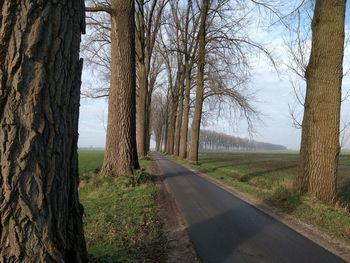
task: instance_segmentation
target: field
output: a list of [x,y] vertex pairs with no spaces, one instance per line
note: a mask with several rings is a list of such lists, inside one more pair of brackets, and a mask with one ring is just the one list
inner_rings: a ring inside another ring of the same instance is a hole
[[102,150],[81,150],[78,152],[79,156],[79,174],[82,175],[88,173],[94,172],[98,172],[101,166],[102,166],[104,153]]
[[[116,178],[98,176],[96,173],[102,165],[103,159],[103,151],[79,151],[80,170],[80,183],[79,192],[80,200],[84,207],[84,228],[88,251],[91,262],[138,262],[146,260],[153,262],[157,262],[163,257],[163,245],[162,236],[157,217],[157,208],[155,204],[155,198],[157,194],[157,189],[146,173],[138,174],[131,178],[122,177]],[[150,170],[150,161],[142,161],[141,165],[146,171]]]
[[[298,154],[285,152],[270,152],[222,153],[208,153],[200,153],[200,164],[199,169],[205,173],[219,175],[223,173],[235,177],[240,181],[256,187],[263,190],[271,190],[281,185],[284,185],[288,188],[297,172]],[[341,155],[339,163],[338,182],[339,198],[349,204],[350,202],[350,155]]]
[[258,197],[273,206],[277,207],[281,210],[318,227],[324,231],[341,239],[350,243],[350,216],[349,212],[350,204],[350,155],[344,155],[340,156],[338,183],[338,193],[339,200],[336,206],[328,206],[320,202],[309,196],[300,196],[291,191],[294,177],[297,171],[298,154],[285,152],[246,152],[228,153],[209,152],[199,154],[200,164],[196,166],[183,162],[182,163],[207,174],[212,177],[220,180],[224,183],[241,191],[246,192]]
[[[89,253],[103,262],[126,261],[136,261],[143,257],[162,257],[162,238],[158,225],[154,198],[158,192],[152,182],[147,181],[131,188],[124,180],[99,177],[95,175],[103,162],[103,151],[79,151],[81,181],[80,188],[80,198],[85,208],[85,216],[84,220],[87,243]],[[335,206],[328,206],[309,196],[299,196],[291,191],[293,179],[297,171],[298,154],[294,153],[278,152],[253,152],[221,153],[200,153],[200,165],[196,166],[184,162],[180,162],[207,174],[243,192],[249,193],[291,215],[317,227],[323,231],[350,244],[350,155],[342,155],[340,158],[338,183],[339,201]],[[150,161],[142,161],[142,166],[147,169],[150,165]]]

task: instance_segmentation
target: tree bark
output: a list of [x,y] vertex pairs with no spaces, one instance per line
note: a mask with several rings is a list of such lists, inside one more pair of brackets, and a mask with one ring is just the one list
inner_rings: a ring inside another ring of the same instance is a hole
[[191,137],[189,153],[189,160],[194,163],[198,163],[198,155],[199,137],[201,121],[202,114],[202,110],[204,94],[204,73],[206,50],[206,24],[207,16],[209,8],[210,0],[204,0],[201,8],[199,33],[198,34],[198,71],[196,91],[195,106],[192,124],[191,129]]
[[173,155],[174,154],[175,142],[175,133],[178,116],[177,115],[179,104],[180,90],[180,86],[182,71],[182,67],[181,63],[178,63],[178,69],[176,77],[175,84],[172,88],[171,97],[170,115],[167,142],[167,149],[166,153],[169,154]]
[[150,77],[151,61],[153,54],[154,47],[161,22],[161,16],[167,1],[150,1],[140,0],[138,3],[137,18],[136,16],[137,25],[136,29],[137,49],[136,56],[137,54],[138,74],[139,84],[137,88],[138,92],[137,101],[137,149],[139,158],[144,158],[147,154],[149,150],[150,140],[150,116],[151,102],[153,90],[153,84],[149,82]]
[[167,141],[167,146],[166,153],[172,155],[174,152],[175,131],[176,124],[176,120],[177,116],[176,116],[178,105],[178,99],[173,99],[170,111],[170,115],[168,128]]
[[190,100],[191,80],[191,69],[188,63],[185,67],[185,81],[186,85],[183,104],[183,111],[182,118],[183,118],[182,122],[180,138],[179,158],[184,160],[187,156],[188,136],[189,111],[190,109]]
[[162,139],[162,143],[163,147],[162,152],[165,153],[167,152],[167,145],[168,137],[169,131],[168,133],[169,123],[169,94],[169,90],[167,96],[166,113],[165,124],[164,131],[164,135]]
[[136,146],[136,79],[135,56],[135,40],[134,1],[130,0],[113,0],[111,3],[112,12],[111,23],[111,83],[109,97],[107,134],[104,162],[100,174],[109,174],[114,175],[131,174],[134,169],[139,169]]
[[1,2],[0,33],[0,189],[0,262],[86,262],[87,258],[82,221],[83,209],[78,200],[78,165],[77,150],[79,109],[82,62],[79,58],[79,54],[81,34],[84,30],[84,1],[77,0],[57,2],[52,0],[43,1],[35,0],[27,1],[7,0]]
[[302,141],[300,154],[299,171],[295,185],[296,189],[302,193],[308,191],[320,199],[326,202],[333,202],[336,198],[337,168],[338,158],[340,149],[339,140],[340,113],[341,99],[341,88],[343,72],[342,67],[343,62],[344,46],[345,0],[328,0],[330,1],[317,0],[312,25],[312,46],[310,60],[306,72],[307,87],[302,128]]
[[161,151],[162,141],[162,134],[163,130],[161,127],[161,129],[156,131],[155,135],[156,147],[156,152],[160,152]]
[[176,125],[175,134],[174,151],[174,155],[179,156],[180,146],[180,140],[181,134],[183,110],[184,92],[184,72],[181,72],[180,80],[179,85],[180,85],[179,104],[178,108]]
[[138,63],[138,73],[137,106],[137,123],[136,127],[137,131],[136,133],[137,137],[137,150],[139,158],[143,158],[147,155],[146,146],[146,136],[147,138],[146,127],[148,126],[146,122],[147,114],[148,89],[148,70],[145,64]]
[[147,103],[146,112],[146,126],[145,130],[146,136],[146,144],[145,149],[146,147],[146,152],[147,154],[150,150],[151,132],[151,122],[152,106],[151,108],[152,102],[152,95],[154,90],[155,84],[156,79],[152,79],[152,77],[150,81],[149,80],[148,91]]

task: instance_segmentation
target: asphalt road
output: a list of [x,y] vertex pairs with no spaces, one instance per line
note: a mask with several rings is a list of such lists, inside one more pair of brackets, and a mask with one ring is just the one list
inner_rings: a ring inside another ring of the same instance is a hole
[[152,158],[156,161],[167,187],[175,199],[178,206],[188,225],[188,230],[190,238],[193,243],[201,262],[213,262],[217,263],[224,262],[271,262],[282,263],[286,262],[301,263],[318,263],[345,262],[338,257],[266,214],[208,181],[196,175],[184,167],[158,154],[152,154]]

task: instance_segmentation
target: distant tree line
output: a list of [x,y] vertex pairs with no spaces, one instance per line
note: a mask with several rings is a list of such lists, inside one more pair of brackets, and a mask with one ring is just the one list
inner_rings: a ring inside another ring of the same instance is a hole
[[220,151],[247,150],[287,150],[286,146],[256,141],[251,139],[246,138],[242,138],[230,135],[209,130],[202,129],[200,132],[199,145],[199,150],[202,151],[213,151],[211,150]]

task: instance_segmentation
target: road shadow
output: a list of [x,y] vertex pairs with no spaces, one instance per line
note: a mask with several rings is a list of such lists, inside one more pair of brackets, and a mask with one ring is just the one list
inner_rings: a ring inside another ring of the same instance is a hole
[[211,218],[207,218],[199,223],[192,224],[188,227],[188,231],[196,249],[201,253],[198,253],[201,260],[201,262],[211,262],[215,263],[226,262],[271,262],[268,257],[255,248],[251,247],[248,241],[255,238],[260,240],[261,236],[259,233],[275,224],[272,220],[264,219],[258,223],[253,222],[251,216],[247,215],[247,211],[245,207],[237,207],[235,208]]
[[308,263],[313,262],[321,263],[344,262],[339,258],[311,241],[302,236],[287,226],[280,223],[268,215],[247,204],[237,204],[231,209],[215,216],[206,218],[203,220],[195,223],[191,223],[191,219],[186,219],[189,223],[188,231],[200,258],[203,263],[241,262],[258,263],[268,262],[271,263],[292,263],[296,262],[301,263]]
[[[187,230],[202,262],[213,262],[217,263],[226,262],[299,262],[303,263],[310,262],[320,263],[325,262],[344,262],[332,254],[271,217],[217,186],[172,161],[162,161],[157,163],[160,167],[168,189],[174,197],[178,206],[188,225]],[[168,159],[161,156],[161,161]]]

